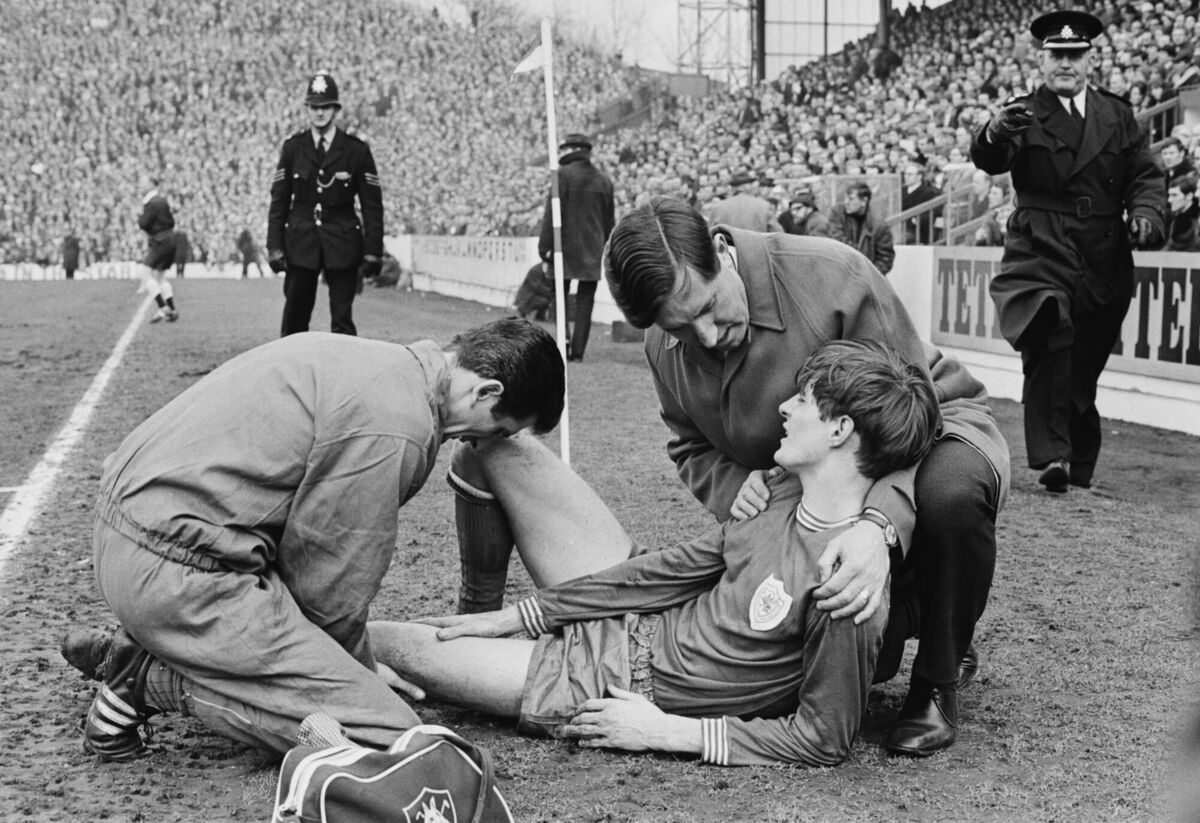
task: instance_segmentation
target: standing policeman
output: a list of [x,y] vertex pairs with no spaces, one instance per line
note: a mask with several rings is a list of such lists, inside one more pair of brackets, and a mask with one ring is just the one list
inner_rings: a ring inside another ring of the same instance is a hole
[[[380,185],[373,157],[366,142],[333,126],[340,107],[336,83],[329,73],[321,70],[310,79],[305,100],[312,128],[294,134],[285,141],[272,183],[267,242],[270,267],[277,272],[286,272],[284,287],[285,300],[281,336],[307,331],[322,270],[329,289],[331,332],[356,335],[352,311],[360,263],[368,277],[379,273],[383,248],[383,209]],[[354,201],[357,195],[362,218],[356,214]]]
[[1092,38],[1103,32],[1102,22],[1083,11],[1057,11],[1035,18],[1029,30],[1042,43],[1038,61],[1045,83],[1030,95],[1011,101],[974,135],[970,155],[977,167],[993,175],[1011,171],[1017,206],[1008,224],[1001,270],[989,286],[1003,335],[1022,356],[1024,420],[1029,467],[1041,472],[1039,482],[1051,493],[1065,493],[1070,486],[1090,487],[1101,443],[1100,419],[1095,403],[1098,379],[1118,338],[1133,292],[1132,246],[1152,249],[1162,238],[1164,203],[1163,176],[1147,147],[1147,139],[1127,102],[1106,90],[1088,86]]

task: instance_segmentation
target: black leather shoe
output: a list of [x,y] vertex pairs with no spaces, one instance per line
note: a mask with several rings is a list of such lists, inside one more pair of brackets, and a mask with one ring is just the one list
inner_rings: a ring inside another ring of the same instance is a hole
[[886,747],[891,753],[915,757],[926,757],[951,746],[956,739],[957,725],[957,692],[954,686],[936,687],[918,680],[913,682],[900,713],[897,724],[887,736]]
[[85,678],[91,680],[103,680],[102,665],[107,656],[112,641],[112,633],[104,630],[92,628],[77,628],[70,630],[63,640],[60,649],[62,655],[67,662],[82,673]]
[[979,657],[976,649],[972,642],[959,664],[958,674],[957,689],[960,691],[964,689],[971,683],[978,671],[979,667]]
[[1044,486],[1047,492],[1058,494],[1067,493],[1069,486],[1070,471],[1068,461],[1059,459],[1053,462],[1043,470],[1039,478],[1039,483]]

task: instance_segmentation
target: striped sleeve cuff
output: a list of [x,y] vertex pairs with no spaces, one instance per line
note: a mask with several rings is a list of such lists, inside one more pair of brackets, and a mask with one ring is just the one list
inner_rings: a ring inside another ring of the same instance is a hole
[[729,765],[729,758],[730,754],[726,718],[701,718],[702,740],[702,751],[701,758],[702,762],[725,766]]
[[535,595],[517,603],[522,622],[528,634],[534,638],[549,632],[545,617]]

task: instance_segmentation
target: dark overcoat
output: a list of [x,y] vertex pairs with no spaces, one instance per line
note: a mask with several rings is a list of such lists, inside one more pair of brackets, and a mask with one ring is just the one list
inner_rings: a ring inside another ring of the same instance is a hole
[[[576,150],[561,157],[558,177],[561,217],[561,240],[565,279],[596,281],[600,279],[603,248],[615,225],[615,209],[612,183],[608,176],[594,166],[590,159],[590,152]],[[550,200],[548,196],[539,238],[539,256],[549,263],[553,255],[553,232]]]
[[[365,254],[381,258],[383,250],[383,210],[381,189],[374,159],[366,142],[339,129],[327,149],[323,163],[319,163],[311,130],[306,129],[285,140],[272,183],[266,248],[271,252],[282,250],[289,265],[310,269],[340,270],[357,269]],[[355,209],[356,195],[361,211],[361,221]]]
[[970,156],[977,167],[993,175],[1011,171],[1018,205],[1009,219],[1000,274],[992,280],[991,291],[1003,335],[1017,350],[1024,348],[1022,337],[1045,303],[1056,300],[1067,313],[1078,299],[1097,312],[1096,322],[1108,324],[1114,343],[1133,292],[1133,260],[1123,216],[1148,218],[1161,230],[1163,225],[1164,179],[1149,150],[1146,137],[1127,102],[1104,90],[1089,87],[1086,98],[1086,122],[1077,150],[1071,143],[1072,119],[1054,93],[1044,86],[1024,99],[1035,116],[1028,130],[1011,142],[993,145],[985,139],[985,126],[974,135]]

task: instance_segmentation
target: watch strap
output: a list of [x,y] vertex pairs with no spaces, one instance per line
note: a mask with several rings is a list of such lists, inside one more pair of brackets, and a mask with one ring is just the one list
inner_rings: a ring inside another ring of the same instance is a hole
[[897,547],[899,544],[898,534],[894,526],[885,514],[874,508],[866,508],[859,514],[859,520],[869,522],[880,527],[884,533],[885,543],[889,549]]

